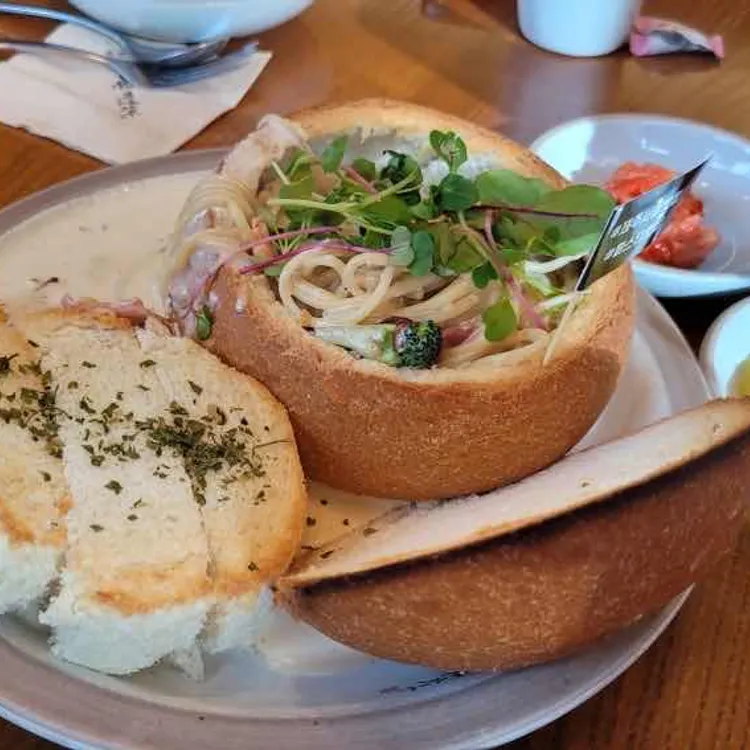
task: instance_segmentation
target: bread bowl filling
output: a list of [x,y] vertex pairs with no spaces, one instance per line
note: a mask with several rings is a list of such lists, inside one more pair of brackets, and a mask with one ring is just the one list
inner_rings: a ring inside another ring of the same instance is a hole
[[167,290],[168,306],[187,332],[203,340],[212,335],[212,286],[220,269],[228,264],[239,274],[263,277],[286,313],[316,337],[358,356],[400,368],[461,367],[544,338],[559,324],[588,253],[592,250],[615,201],[601,188],[579,185],[556,189],[543,182],[497,166],[498,160],[484,155],[471,157],[459,133],[434,130],[421,139],[389,138],[361,131],[307,141],[299,127],[278,118],[266,118],[219,173],[207,178],[194,191],[180,219],[175,247],[177,267]]

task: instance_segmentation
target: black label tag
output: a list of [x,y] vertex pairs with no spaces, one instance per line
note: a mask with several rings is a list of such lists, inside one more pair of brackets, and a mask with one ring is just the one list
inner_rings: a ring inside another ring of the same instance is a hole
[[692,169],[653,189],[627,202],[617,206],[610,215],[600,236],[596,247],[590,255],[576,286],[576,291],[583,291],[596,281],[617,268],[634,256],[642,252],[666,225],[673,210],[711,157],[709,157]]

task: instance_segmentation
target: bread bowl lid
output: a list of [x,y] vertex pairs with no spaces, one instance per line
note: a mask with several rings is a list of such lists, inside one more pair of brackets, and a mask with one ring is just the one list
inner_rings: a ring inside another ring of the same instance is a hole
[[416,503],[396,509],[314,551],[283,579],[283,585],[295,588],[362,574],[395,565],[416,562],[498,539],[588,507],[604,503],[630,490],[636,498],[638,489],[652,481],[682,468],[750,431],[750,399],[716,400],[649,426],[635,434],[566,457],[556,464],[515,484],[484,495],[432,503]]

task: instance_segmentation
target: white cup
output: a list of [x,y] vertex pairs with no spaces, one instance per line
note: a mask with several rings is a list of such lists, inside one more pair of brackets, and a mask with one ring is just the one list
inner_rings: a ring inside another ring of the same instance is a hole
[[564,55],[579,57],[591,57],[609,54],[623,45],[628,39],[631,28],[640,8],[641,0],[517,0],[518,22],[522,33],[532,43],[542,48]]

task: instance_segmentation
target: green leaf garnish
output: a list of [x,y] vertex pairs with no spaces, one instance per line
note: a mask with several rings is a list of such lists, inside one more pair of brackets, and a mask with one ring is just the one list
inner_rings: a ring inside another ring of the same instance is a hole
[[473,182],[462,176],[457,174],[449,174],[441,182],[439,188],[439,204],[444,211],[463,211],[469,208],[477,202],[478,198],[477,188]]
[[388,180],[393,184],[401,183],[409,178],[408,183],[405,188],[415,188],[422,184],[422,175],[421,170],[416,160],[405,154],[395,151],[389,150],[385,152],[391,157],[381,172],[381,179]]
[[348,143],[348,135],[342,135],[335,138],[324,150],[320,159],[321,166],[324,172],[328,173],[335,172],[341,165]]
[[266,277],[276,278],[280,276],[286,264],[282,263],[265,268],[263,272]]
[[[315,181],[311,174],[307,176],[299,180],[281,186],[279,192],[279,198],[285,200],[302,201],[300,205],[285,205],[284,210],[286,214],[295,224],[313,226],[321,221],[322,216],[321,211],[326,211],[326,205],[334,205],[334,198],[342,195],[337,192],[331,199],[330,203],[312,197],[315,190]],[[326,223],[333,223],[329,213],[326,217]]]
[[389,235],[381,233],[368,229],[365,232],[360,241],[363,246],[374,249],[381,249],[389,246]]
[[486,261],[485,255],[480,251],[475,243],[466,235],[460,235],[455,243],[455,250],[453,256],[444,264],[449,268],[456,273],[463,273],[471,271]]
[[485,338],[490,341],[500,341],[504,339],[512,333],[517,330],[518,322],[513,306],[508,298],[503,298],[498,302],[485,310],[482,316],[485,327]]
[[522,257],[535,253],[541,253],[549,255],[554,255],[553,245],[545,239],[547,230],[544,226],[540,226],[521,217],[502,216],[494,226],[494,231],[502,246],[505,250],[512,249],[518,251]]
[[332,189],[324,199],[324,203],[331,205],[346,202],[352,195],[352,191],[348,185],[343,182]]
[[485,223],[485,217],[486,209],[470,209],[464,213],[464,220],[467,225],[482,232],[484,231]]
[[600,217],[607,217],[615,206],[616,201],[608,192],[598,187],[589,185],[573,185],[560,190],[548,191],[540,200],[536,208],[542,210],[575,213],[595,214]]
[[363,209],[362,214],[369,220],[377,223],[384,222],[392,227],[408,224],[411,219],[411,213],[409,208],[403,200],[397,195],[386,195],[378,200],[369,204]]
[[293,150],[288,160],[288,164],[285,169],[286,175],[290,181],[294,181],[299,180],[309,175],[311,170],[311,166],[315,161],[314,156],[305,150],[297,148]]
[[434,218],[438,215],[437,210],[431,199],[425,200],[411,206],[411,212],[414,218],[421,220],[428,221]]
[[415,259],[415,255],[414,251],[410,245],[401,246],[391,252],[390,259],[392,264],[398,266],[409,267]]
[[540,179],[526,178],[510,170],[504,169],[496,169],[484,172],[477,177],[476,184],[480,202],[484,204],[495,205],[535,206],[540,199],[552,189]]
[[285,199],[292,199],[296,200],[301,199],[308,200],[312,198],[312,194],[315,188],[313,177],[310,174],[301,179],[281,186],[279,193],[279,197]]
[[448,166],[451,172],[456,172],[461,165],[467,161],[467,151],[465,143],[455,132],[449,131],[446,132],[434,130],[429,134],[429,140],[432,147],[435,152]]
[[377,168],[374,162],[364,158],[357,158],[352,162],[351,167],[363,178],[371,182],[377,178]]
[[[502,340],[519,328],[513,301],[501,282],[510,271],[522,281],[534,299],[560,294],[546,274],[527,272],[523,261],[584,254],[592,249],[615,202],[604,190],[590,186],[572,186],[557,191],[540,180],[527,178],[506,169],[489,170],[470,180],[458,172],[468,159],[466,144],[455,132],[434,130],[429,135],[430,146],[449,171],[438,185],[425,186],[418,160],[395,150],[385,151],[386,163],[379,171],[375,161],[359,157],[341,171],[349,141],[346,135],[332,139],[319,158],[300,149],[284,159],[277,170],[279,197],[267,200],[268,226],[278,232],[319,225],[338,226],[337,235],[351,244],[387,252],[390,264],[420,277],[432,273],[449,278],[469,273],[476,289],[484,289],[490,284],[504,296],[482,314],[487,340]],[[207,309],[199,314],[197,338],[209,338],[213,321]],[[318,169],[331,174],[329,188],[321,185]],[[269,277],[277,276],[284,267],[280,264],[263,270]],[[297,239],[281,243],[284,251],[297,247]]]
[[559,242],[555,246],[555,251],[557,255],[577,255],[590,252],[594,249],[600,236],[600,232],[596,232],[583,235]]
[[435,245],[431,234],[423,229],[413,234],[412,239],[412,248],[414,255],[414,259],[409,268],[410,272],[416,276],[423,276],[430,272],[434,263],[434,259]]
[[429,229],[433,239],[435,247],[435,257],[437,262],[442,266],[447,267],[456,252],[456,244],[455,239],[450,230],[450,225],[446,222],[442,222],[432,225]]
[[198,340],[203,341],[207,340],[211,336],[213,324],[213,316],[210,310],[207,306],[204,306],[198,314],[196,321],[196,333]]
[[507,248],[507,247],[499,250],[497,254],[500,261],[506,265],[513,265],[527,259],[527,253],[520,249],[516,248]]
[[403,225],[396,228],[391,236],[391,247],[390,260],[393,265],[409,267],[415,259],[415,253],[412,247],[412,235],[409,229]]
[[482,289],[486,287],[490,281],[498,279],[498,275],[497,272],[490,262],[486,262],[481,265],[476,267],[472,271],[472,279],[474,284],[477,288]]
[[588,234],[600,233],[607,218],[615,205],[615,201],[610,194],[598,187],[583,185],[574,185],[558,191],[549,192],[539,200],[534,209],[561,214],[593,214],[594,218],[560,216],[530,216],[524,217],[526,221],[542,229],[554,226],[559,233],[560,240],[564,240]]
[[559,227],[554,225],[550,225],[552,226],[547,226],[543,233],[542,237],[543,241],[552,245],[553,245],[561,241],[561,232]]

